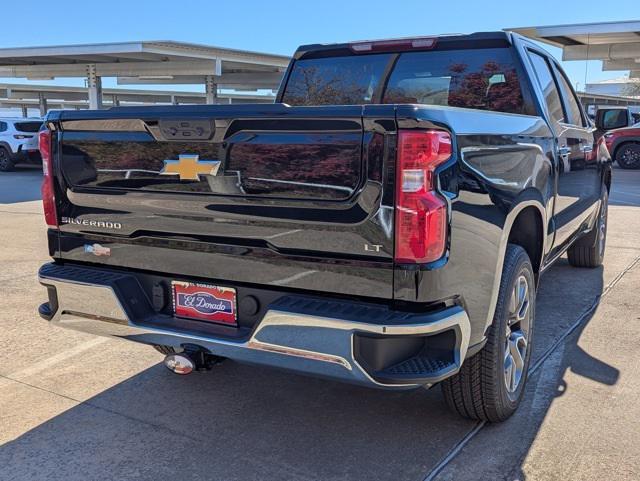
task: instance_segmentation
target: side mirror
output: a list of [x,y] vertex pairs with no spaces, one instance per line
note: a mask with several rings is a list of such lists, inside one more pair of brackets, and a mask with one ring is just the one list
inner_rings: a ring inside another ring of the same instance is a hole
[[600,130],[606,131],[626,127],[631,125],[630,116],[627,109],[599,109],[596,114],[596,127]]

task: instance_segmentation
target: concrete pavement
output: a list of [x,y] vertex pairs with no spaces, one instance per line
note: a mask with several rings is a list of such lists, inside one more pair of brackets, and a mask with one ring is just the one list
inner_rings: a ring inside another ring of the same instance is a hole
[[522,410],[505,424],[481,427],[447,412],[438,390],[400,393],[382,392],[226,362],[210,373],[177,378],[159,365],[162,356],[150,348],[49,327],[35,315],[44,295],[34,276],[39,265],[47,259],[40,203],[32,199],[40,181],[38,171],[0,174],[0,280],[3,286],[0,311],[0,480],[63,479],[154,479],[163,478],[241,480],[260,479],[327,480],[455,480],[640,479],[638,410],[634,403],[640,392],[640,372],[635,347],[639,341],[640,296],[636,295],[640,284],[640,172],[616,171],[611,201],[608,246],[604,269],[575,270],[563,260],[544,275],[538,298],[534,361],[545,359],[530,381]]

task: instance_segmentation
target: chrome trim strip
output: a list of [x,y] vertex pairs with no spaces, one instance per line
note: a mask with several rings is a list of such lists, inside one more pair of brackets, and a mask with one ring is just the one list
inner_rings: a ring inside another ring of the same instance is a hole
[[294,356],[309,359],[338,364],[346,369],[351,370],[353,369],[350,363],[345,359],[341,357],[298,349],[290,348],[282,346],[251,340],[246,343],[247,348],[267,351],[284,355]]
[[248,341],[234,341],[209,337],[147,325],[142,325],[132,322],[113,288],[107,285],[78,282],[49,276],[41,273],[38,277],[42,285],[55,287],[59,306],[50,322],[55,325],[98,335],[123,339],[149,344],[159,344],[177,347],[186,344],[195,344],[222,356],[245,362],[269,365],[365,385],[391,389],[414,388],[418,384],[384,384],[373,379],[357,361],[354,354],[354,333],[365,333],[394,336],[399,335],[433,334],[450,329],[456,330],[457,346],[455,354],[456,368],[446,374],[454,374],[464,360],[468,347],[470,332],[469,320],[465,311],[460,307],[452,307],[433,322],[417,324],[377,324],[282,311],[274,309],[268,310]]

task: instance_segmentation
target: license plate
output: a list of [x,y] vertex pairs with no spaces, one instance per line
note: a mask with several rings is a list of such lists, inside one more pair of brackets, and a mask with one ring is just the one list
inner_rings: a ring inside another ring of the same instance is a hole
[[222,287],[204,284],[172,281],[173,302],[174,312],[176,316],[212,322],[236,325],[237,321],[236,306],[236,290],[232,288]]

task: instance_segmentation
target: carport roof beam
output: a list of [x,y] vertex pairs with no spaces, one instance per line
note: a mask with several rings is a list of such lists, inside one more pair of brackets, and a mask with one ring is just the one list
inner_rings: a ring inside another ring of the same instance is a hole
[[640,69],[640,20],[631,21],[592,23],[565,25],[525,27],[506,29],[520,34],[532,40],[542,42],[562,49],[562,59],[567,61],[580,60],[600,60],[604,62],[603,70],[628,70],[636,72]]
[[[169,41],[144,41],[101,44],[11,48],[0,48],[0,77],[20,77],[36,79],[63,77],[86,77],[87,65],[95,65],[95,75],[99,77],[112,77],[138,79],[142,83],[148,78],[152,84],[154,78],[163,79],[164,83],[184,84],[183,77],[202,79],[198,83],[203,83],[206,76],[213,75],[218,86],[231,85],[236,88],[247,89],[270,89],[275,88],[288,64],[290,58],[285,56],[195,44]],[[225,81],[225,75],[243,76]]]
[[521,34],[528,38],[562,48],[569,46],[588,45],[598,45],[636,42],[640,41],[640,20],[632,20],[628,21],[574,24],[547,26],[535,26],[504,29]]
[[22,65],[85,63],[102,63],[147,61],[152,62],[178,60],[212,60],[219,59],[225,62],[237,62],[255,66],[280,67],[284,68],[288,65],[289,57],[278,55],[239,50],[205,45],[170,41],[138,41],[132,42],[55,46],[6,48],[0,48],[0,65]]

